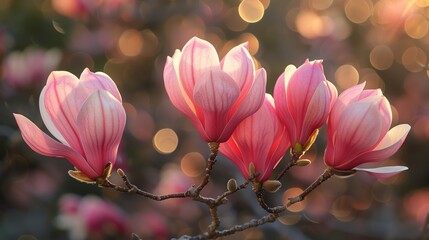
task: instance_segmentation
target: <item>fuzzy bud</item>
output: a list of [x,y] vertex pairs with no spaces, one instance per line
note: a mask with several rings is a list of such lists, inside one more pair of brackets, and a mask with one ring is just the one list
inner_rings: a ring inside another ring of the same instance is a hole
[[237,189],[237,181],[234,179],[229,179],[227,183],[227,190],[231,192],[238,190]]
[[273,193],[277,192],[281,187],[282,185],[280,181],[276,180],[268,180],[264,182],[263,181],[262,187],[265,191]]

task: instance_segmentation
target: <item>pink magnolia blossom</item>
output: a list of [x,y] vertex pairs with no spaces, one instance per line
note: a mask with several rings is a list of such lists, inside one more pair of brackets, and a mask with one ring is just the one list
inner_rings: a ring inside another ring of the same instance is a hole
[[297,144],[303,147],[307,142],[314,131],[322,126],[327,120],[331,108],[337,96],[337,90],[333,84],[326,80],[323,70],[322,60],[307,61],[297,69],[292,65],[288,66],[283,74],[277,80],[274,91],[274,98],[278,115],[286,126],[292,146],[296,147]]
[[235,47],[228,52],[221,62],[214,47],[209,43],[194,36],[184,47],[182,51],[176,50],[172,58],[168,56],[164,70],[164,80],[167,93],[173,105],[186,115],[192,122],[204,140],[208,142],[226,142],[238,124],[244,119],[257,111],[263,102],[266,86],[266,73],[264,69],[256,70],[251,56],[248,51],[247,44],[242,44]]
[[409,124],[401,124],[389,130],[392,122],[392,115],[390,105],[388,101],[383,95],[380,89],[372,90],[363,90],[365,84],[363,83],[348,89],[341,94],[332,109],[328,122],[328,144],[325,153],[325,164],[337,170],[353,170],[364,171],[378,178],[389,177],[408,168],[400,166],[373,168],[363,168],[358,166],[365,163],[380,161],[390,157],[399,149],[406,137],[410,129]]
[[257,112],[240,123],[228,141],[220,145],[219,151],[232,161],[240,170],[243,176],[247,179],[253,174],[249,168],[253,163],[255,173],[260,173],[255,181],[264,182],[270,178],[273,170],[279,162],[286,152],[290,145],[285,127],[280,120],[275,112],[274,101],[271,95],[266,94],[265,100],[262,106]]
[[71,194],[65,194],[59,200],[59,206],[60,214],[57,216],[56,221],[58,227],[69,231],[71,239],[109,239],[115,237],[117,238],[129,235],[128,228],[127,217],[120,208],[115,205],[96,196],[91,195],[83,197]]
[[86,68],[81,74],[80,79],[68,72],[62,71],[54,71],[49,76],[47,82],[40,95],[39,104],[41,114],[44,124],[57,141],[45,134],[32,122],[21,114],[14,114],[24,140],[32,149],[42,155],[66,158],[82,173],[89,179],[94,180],[103,175],[106,164],[110,162],[114,165],[116,160],[118,147],[124,130],[126,117],[121,96],[115,84],[111,78],[102,72],[93,73]]

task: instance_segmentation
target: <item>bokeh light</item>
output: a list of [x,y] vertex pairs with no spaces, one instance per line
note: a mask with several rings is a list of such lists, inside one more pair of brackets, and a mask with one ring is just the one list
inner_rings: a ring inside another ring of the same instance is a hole
[[416,39],[420,39],[422,38],[428,33],[429,25],[427,18],[419,14],[414,14],[412,15],[411,15],[406,19],[404,27],[405,29],[406,34],[407,34],[412,38]]
[[345,13],[348,19],[353,22],[356,23],[363,23],[371,16],[373,9],[373,5],[371,0],[347,0],[345,4]]
[[341,66],[336,70],[335,75],[335,80],[337,84],[337,86],[341,88],[341,89],[345,89],[353,86],[357,84],[359,80],[359,73],[356,68],[352,65],[347,64]]
[[249,23],[255,23],[259,21],[263,18],[265,8],[263,4],[258,0],[242,0],[242,1],[239,5],[238,10],[240,17],[245,21]]
[[[300,188],[294,187],[286,190],[283,194],[283,204],[285,205],[289,202],[289,198],[293,198],[296,197],[304,191]],[[306,200],[304,199],[305,200],[296,203],[287,208],[287,210],[294,213],[303,211],[306,205]]]
[[178,137],[176,133],[171,129],[167,128],[165,128],[158,131],[153,138],[153,145],[158,152],[163,154],[167,154],[171,153],[177,148],[178,144]]
[[205,168],[206,164],[206,161],[204,157],[201,153],[195,152],[192,152],[188,153],[184,156],[183,157],[180,162],[181,169],[183,173],[190,177],[197,177],[204,173]]
[[392,50],[386,45],[380,45],[375,47],[371,50],[369,58],[370,58],[371,65],[375,68],[379,70],[385,70],[389,68],[390,68],[393,63],[394,57]]
[[140,32],[139,32],[135,30],[131,29],[123,32],[120,37],[118,43],[119,48],[121,51],[125,56],[132,57],[136,56],[140,54],[143,48],[143,38]]

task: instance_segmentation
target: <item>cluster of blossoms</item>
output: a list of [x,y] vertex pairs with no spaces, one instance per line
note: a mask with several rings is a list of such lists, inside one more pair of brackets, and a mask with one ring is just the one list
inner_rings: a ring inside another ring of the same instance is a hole
[[[168,57],[164,70],[164,80],[167,93],[173,105],[188,117],[206,142],[220,144],[219,151],[236,164],[246,179],[256,176],[253,183],[263,183],[271,178],[272,173],[289,148],[296,161],[310,148],[318,133],[318,129],[327,123],[327,145],[324,158],[326,166],[335,173],[351,173],[357,171],[365,171],[379,178],[388,177],[408,168],[401,166],[374,168],[365,168],[362,164],[384,160],[394,154],[402,144],[410,129],[409,125],[403,124],[390,129],[392,118],[390,104],[379,90],[364,90],[364,83],[350,88],[338,96],[335,86],[325,79],[321,60],[305,61],[300,67],[288,66],[277,80],[274,91],[274,97],[266,93],[267,74],[263,68],[257,69],[245,43],[232,48],[221,61],[215,49],[210,43],[195,37],[186,44],[182,51],[177,50],[172,57]],[[81,181],[92,182],[109,177],[111,167],[115,162],[119,143],[125,126],[126,118],[120,93],[112,79],[103,73],[93,73],[85,69],[79,79],[68,72],[52,72],[40,96],[40,112],[46,127],[58,141],[45,134],[32,122],[20,114],[14,114],[24,140],[35,151],[45,156],[65,157],[77,168],[69,174]]]
[[298,158],[307,151],[316,138],[319,128],[328,122],[328,145],[325,152],[325,164],[335,172],[366,171],[379,178],[388,177],[408,168],[401,166],[374,168],[357,167],[363,164],[383,160],[394,154],[402,144],[410,129],[409,125],[403,124],[389,130],[392,120],[390,104],[379,90],[363,90],[364,83],[350,88],[337,97],[337,91],[334,85],[325,79],[321,60],[311,61],[306,60],[300,67],[288,66],[278,79],[274,91],[274,97],[265,93],[266,74],[263,68],[257,70],[245,44],[240,45],[229,51],[220,62],[213,45],[203,40],[194,37],[184,47],[182,51],[177,50],[173,56],[168,58],[164,72],[164,80],[168,95],[173,104],[191,120],[205,141],[221,143],[219,151],[235,163],[247,180],[253,173],[258,173],[257,182],[264,182],[270,178],[273,170],[291,145],[292,153]]

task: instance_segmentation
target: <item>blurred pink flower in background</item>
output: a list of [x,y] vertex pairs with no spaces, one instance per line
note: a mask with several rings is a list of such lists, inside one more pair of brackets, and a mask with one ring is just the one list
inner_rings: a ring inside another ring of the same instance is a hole
[[99,0],[95,1],[81,0],[51,0],[54,10],[60,14],[72,18],[84,19],[92,14],[99,13],[105,15],[109,15],[115,12],[117,12],[122,8],[128,8],[135,5],[135,0]]
[[329,166],[337,170],[353,170],[364,171],[378,178],[383,178],[391,176],[409,168],[402,166],[397,166],[374,168],[358,168],[357,166],[365,163],[376,162],[387,159],[397,151],[405,139],[410,129],[409,124],[401,124],[389,130],[392,122],[392,114],[389,102],[383,95],[380,89],[372,90],[363,90],[365,83],[362,83],[346,90],[339,96],[330,114],[327,133],[328,137],[328,144],[325,153],[325,163]]
[[254,113],[259,109],[263,102],[266,86],[266,73],[264,69],[255,70],[255,66],[246,44],[239,45],[230,50],[220,63],[215,48],[208,42],[194,37],[184,46],[182,51],[177,50],[172,57],[168,57],[164,70],[164,80],[167,93],[173,105],[186,115],[192,122],[204,140],[208,142],[226,142],[236,127],[242,120]]
[[[161,173],[159,183],[156,187],[153,192],[158,195],[162,195],[174,193],[186,192],[191,186],[196,184],[193,180],[184,174],[177,165],[171,164],[164,167]],[[174,216],[178,216],[185,220],[192,220],[201,213],[200,212],[199,208],[195,207],[194,203],[188,199],[180,198],[173,198],[161,202],[157,202],[157,204],[161,205],[167,214]]]
[[57,217],[56,222],[57,226],[61,229],[69,230],[71,240],[90,239],[105,239],[109,237],[122,237],[129,236],[127,224],[127,216],[117,206],[98,197],[92,195],[81,197],[71,194],[66,194],[61,197],[58,204],[60,213]]
[[3,71],[2,77],[7,85],[13,88],[28,88],[42,83],[44,79],[46,79],[50,72],[54,70],[60,62],[62,57],[61,51],[57,49],[43,50],[30,47],[21,52],[16,51],[9,54],[5,59],[2,67]]
[[228,141],[220,145],[219,151],[232,161],[240,170],[244,178],[247,179],[254,173],[250,172],[249,166],[253,163],[255,172],[260,174],[255,180],[259,182],[264,182],[270,178],[273,170],[279,162],[286,152],[290,145],[285,126],[282,123],[275,112],[274,101],[271,95],[266,94],[265,101],[259,110],[254,114],[242,121],[237,127]]
[[323,70],[322,60],[307,61],[297,69],[292,65],[287,66],[284,73],[277,80],[274,91],[274,98],[277,112],[280,118],[286,126],[290,139],[291,144],[295,151],[301,152],[296,148],[297,146],[304,147],[314,131],[326,123],[330,110],[337,96],[337,90],[333,84],[326,80]]
[[117,156],[117,152],[125,125],[126,118],[121,96],[115,84],[111,78],[102,72],[93,73],[86,68],[81,74],[80,79],[68,72],[60,71],[52,72],[48,79],[46,84],[41,93],[39,101],[40,110],[43,121],[50,132],[58,141],[53,139],[44,133],[32,122],[21,114],[14,114],[24,140],[32,149],[42,155],[67,158],[84,176],[82,180],[90,181],[102,176],[107,163],[115,163]]

